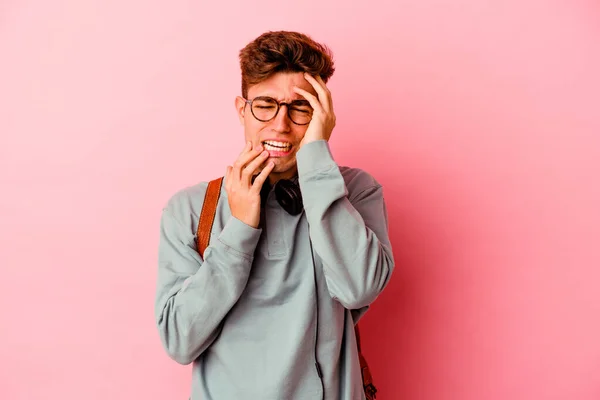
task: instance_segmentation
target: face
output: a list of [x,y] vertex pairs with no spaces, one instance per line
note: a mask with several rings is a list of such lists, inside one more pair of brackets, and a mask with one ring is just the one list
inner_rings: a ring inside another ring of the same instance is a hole
[[[240,122],[244,127],[246,141],[251,141],[254,149],[261,144],[270,154],[265,163],[272,161],[275,165],[269,177],[270,182],[273,183],[280,179],[288,179],[296,175],[296,153],[309,125],[297,125],[290,120],[287,111],[287,106],[281,106],[277,115],[271,120],[267,122],[261,122],[253,116],[250,107],[243,98],[238,96],[235,102]],[[261,96],[269,96],[279,101],[290,102],[294,100],[305,100],[302,96],[294,92],[292,88],[296,86],[316,95],[315,91],[311,84],[304,78],[303,73],[282,73],[275,74],[268,79],[248,88],[248,100]]]

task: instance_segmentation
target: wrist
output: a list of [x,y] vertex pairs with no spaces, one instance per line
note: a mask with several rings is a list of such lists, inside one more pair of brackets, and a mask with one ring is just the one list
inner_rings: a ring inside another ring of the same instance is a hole
[[232,213],[232,216],[241,222],[250,227],[254,229],[258,229],[259,223],[259,219],[253,216],[243,215],[239,215],[236,213]]
[[301,177],[319,171],[330,169],[337,166],[333,158],[329,144],[326,140],[318,140],[311,142],[306,146],[302,148],[297,152],[296,157],[298,172]]

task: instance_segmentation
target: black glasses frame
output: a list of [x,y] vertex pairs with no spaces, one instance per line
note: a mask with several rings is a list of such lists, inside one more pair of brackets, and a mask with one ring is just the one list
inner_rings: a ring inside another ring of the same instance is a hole
[[[246,104],[250,105],[251,112],[254,118],[262,122],[268,122],[274,119],[278,114],[280,110],[281,106],[285,105],[287,110],[287,116],[294,124],[303,126],[304,125],[308,125],[311,121],[302,124],[297,122],[292,119],[290,111],[290,107],[296,100],[289,103],[285,102],[280,102],[275,99],[271,97],[265,96],[258,96],[252,99],[244,99]],[[277,105],[277,109],[273,117],[267,120],[261,119],[257,117],[254,113],[252,105],[255,100],[267,100],[275,102]],[[311,119],[312,121],[312,114]]]

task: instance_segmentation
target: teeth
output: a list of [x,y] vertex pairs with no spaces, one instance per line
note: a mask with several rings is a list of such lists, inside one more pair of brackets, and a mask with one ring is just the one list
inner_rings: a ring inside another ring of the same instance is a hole
[[266,146],[265,147],[276,149],[286,149],[292,146],[290,145],[292,144],[287,143],[272,141],[266,141],[262,143]]

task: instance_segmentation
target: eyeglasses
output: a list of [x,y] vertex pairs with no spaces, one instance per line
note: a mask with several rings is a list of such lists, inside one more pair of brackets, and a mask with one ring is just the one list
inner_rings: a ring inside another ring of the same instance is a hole
[[310,123],[313,113],[313,109],[307,100],[295,100],[289,103],[283,102],[279,102],[273,98],[265,96],[260,96],[250,100],[245,98],[246,103],[250,105],[252,115],[258,120],[262,122],[267,122],[275,118],[278,113],[281,106],[285,105],[287,108],[287,115],[294,124],[301,125],[306,125]]

